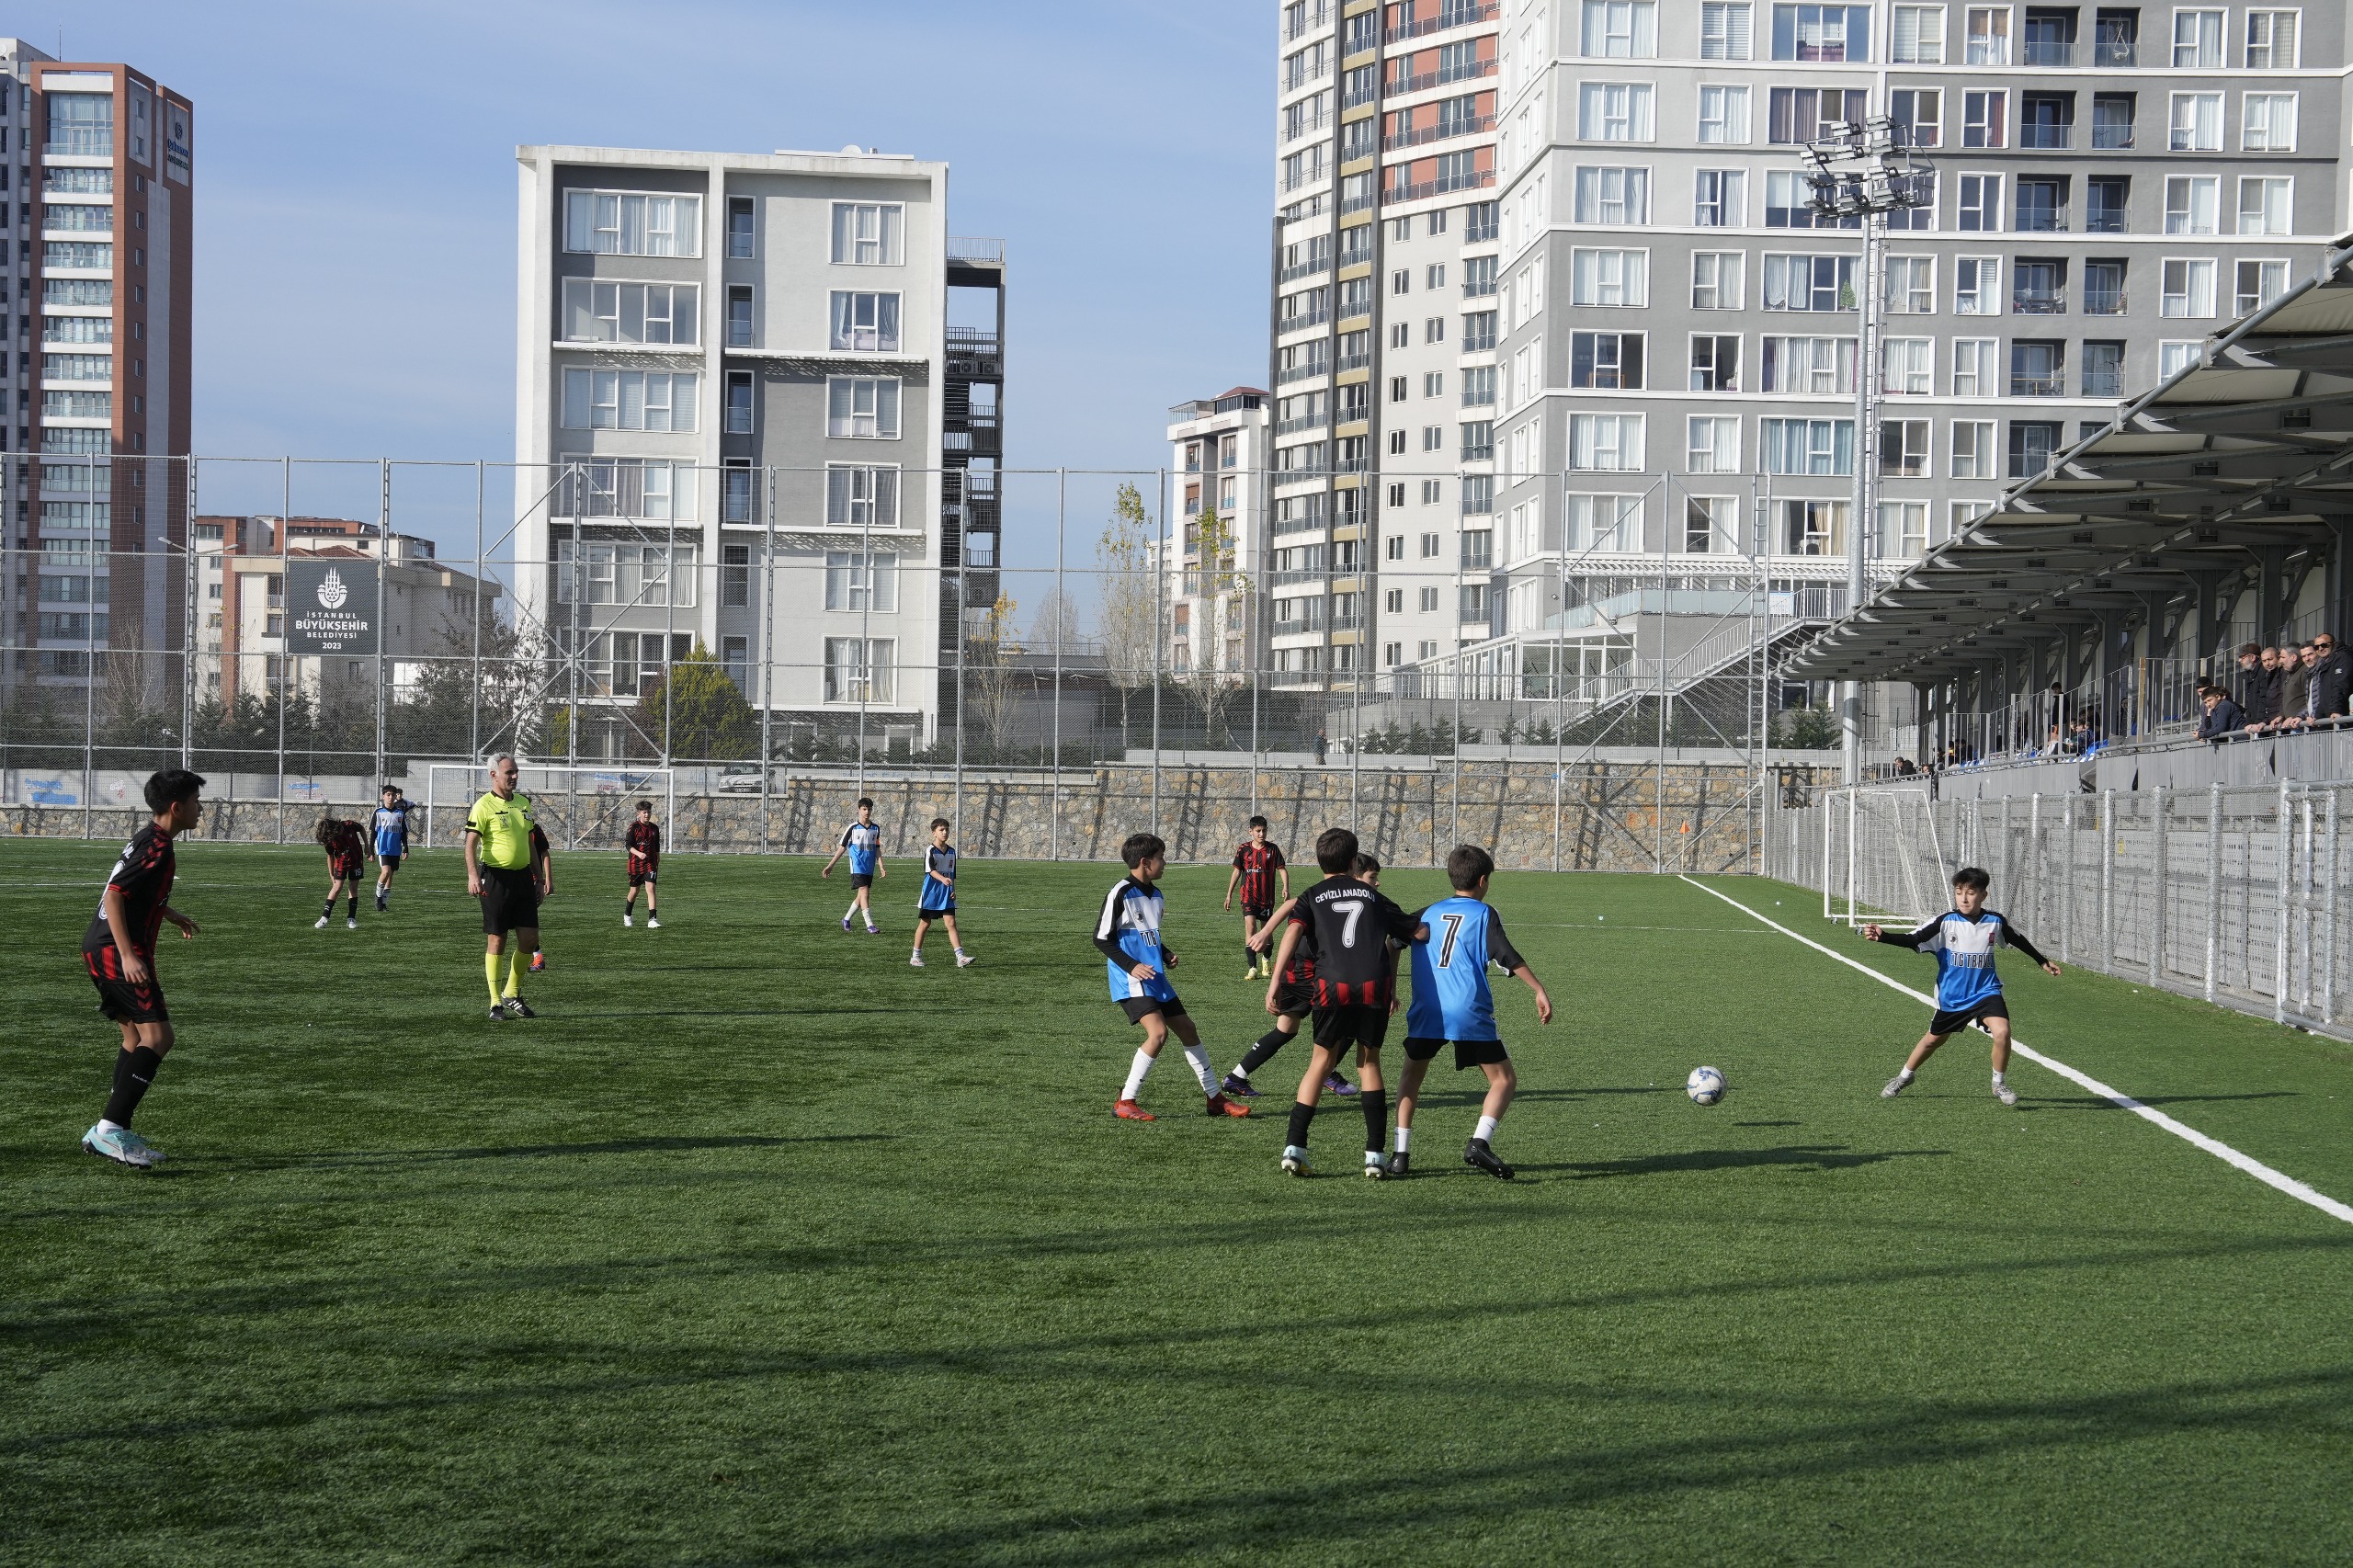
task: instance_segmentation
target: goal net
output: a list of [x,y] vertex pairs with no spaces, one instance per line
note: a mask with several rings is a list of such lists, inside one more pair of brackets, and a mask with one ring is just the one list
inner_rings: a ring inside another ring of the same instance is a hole
[[[518,791],[532,800],[535,820],[557,850],[585,847],[618,849],[639,801],[651,801],[666,846],[674,841],[675,778],[673,769],[618,765],[573,767],[524,764],[520,767]],[[468,811],[487,787],[486,768],[482,765],[436,764],[429,766],[424,840],[429,847],[461,845]]]
[[1934,806],[1925,789],[1847,789],[1826,796],[1822,876],[1824,917],[1852,925],[1924,921],[1948,905],[1950,867],[1941,844]]

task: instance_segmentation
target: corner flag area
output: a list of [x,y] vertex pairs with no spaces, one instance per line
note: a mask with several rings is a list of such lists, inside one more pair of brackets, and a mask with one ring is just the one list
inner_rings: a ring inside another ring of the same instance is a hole
[[[881,936],[840,928],[847,887],[809,860],[674,855],[662,861],[660,930],[622,927],[620,855],[564,854],[525,1021],[483,1020],[480,920],[454,851],[412,858],[384,915],[314,931],[318,852],[187,841],[172,901],[203,926],[158,954],[178,1042],[137,1129],[169,1158],[132,1172],[76,1149],[116,1044],[74,950],[116,846],[56,840],[0,845],[12,1025],[0,1039],[0,1558],[9,1561],[757,1562],[2316,1562],[2341,1555],[2353,1509],[2353,1047],[2115,979],[2000,960],[2018,1042],[2013,1110],[1990,1095],[1984,1036],[1953,1037],[1895,1100],[1879,1092],[1927,1025],[1933,964],[1821,919],[1821,895],[1755,878],[1502,873],[1492,900],[1558,1008],[1544,1028],[1522,986],[1495,987],[1520,1089],[1495,1138],[1518,1178],[1500,1183],[1461,1163],[1483,1085],[1440,1058],[1416,1118],[1410,1180],[1358,1180],[1359,1117],[1330,1096],[1314,1126],[1317,1180],[1281,1177],[1284,1114],[1310,1051],[1294,1041],[1260,1072],[1249,1119],[1212,1119],[1173,1048],[1142,1089],[1150,1124],[1110,1114],[1138,1035],[1108,995],[1091,924],[1118,865],[965,860],[955,898],[973,968],[908,966],[919,875],[904,858],[873,889]],[[1221,1074],[1268,1027],[1217,866],[1173,868],[1164,883],[1174,979]],[[1381,890],[1413,910],[1447,892],[1439,872],[1392,869]],[[1701,1063],[1731,1085],[1704,1108],[1682,1086]]]

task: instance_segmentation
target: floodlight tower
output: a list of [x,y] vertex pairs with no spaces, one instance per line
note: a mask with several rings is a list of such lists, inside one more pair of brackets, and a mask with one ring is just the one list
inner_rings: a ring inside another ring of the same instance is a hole
[[[1843,123],[1835,133],[1805,142],[1801,150],[1813,212],[1824,219],[1859,220],[1865,239],[1862,276],[1856,284],[1860,322],[1856,372],[1856,418],[1854,485],[1847,535],[1849,614],[1860,608],[1868,592],[1865,534],[1876,528],[1881,462],[1879,415],[1882,390],[1880,357],[1883,256],[1889,213],[1933,201],[1930,172],[1914,162],[1908,144],[1908,127],[1882,115]],[[1846,784],[1859,784],[1861,771],[1861,701],[1859,682],[1842,682],[1840,705]]]

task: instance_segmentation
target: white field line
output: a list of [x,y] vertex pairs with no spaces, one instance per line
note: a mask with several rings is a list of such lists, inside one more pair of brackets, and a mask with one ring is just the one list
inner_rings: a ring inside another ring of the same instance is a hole
[[[2064,1063],[2025,1046],[2013,1036],[2012,1050],[2018,1054],[2155,1125],[2262,1182],[2342,1221],[2353,1224],[2353,1207],[2331,1198]],[[1679,873],[1680,879],[1790,937],[1933,1008],[1935,998],[1766,917],[1719,891]]]

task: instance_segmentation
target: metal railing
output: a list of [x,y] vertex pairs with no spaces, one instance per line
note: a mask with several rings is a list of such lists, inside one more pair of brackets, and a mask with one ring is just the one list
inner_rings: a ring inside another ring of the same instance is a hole
[[1382,138],[1382,151],[1394,151],[1467,135],[1480,134],[1493,129],[1496,119],[1492,113],[1441,121],[1434,125],[1415,129],[1402,135],[1392,134]]
[[1494,74],[1496,69],[1496,62],[1491,58],[1473,62],[1467,65],[1444,66],[1433,71],[1391,78],[1384,91],[1390,96],[1401,96],[1459,81],[1472,80]]
[[1492,0],[1483,4],[1472,0],[1472,3],[1442,5],[1437,15],[1416,18],[1408,24],[1387,28],[1383,34],[1383,42],[1393,43],[1425,36],[1434,32],[1494,19],[1499,14],[1500,6]]
[[43,147],[44,154],[65,156],[111,156],[113,153],[112,127],[61,127],[54,130]]

